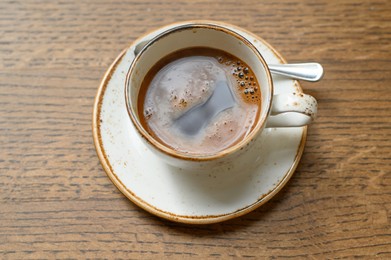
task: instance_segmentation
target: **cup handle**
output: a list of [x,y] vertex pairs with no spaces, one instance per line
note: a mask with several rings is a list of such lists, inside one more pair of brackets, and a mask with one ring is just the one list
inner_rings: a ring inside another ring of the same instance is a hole
[[315,119],[317,112],[317,102],[315,98],[310,95],[302,93],[290,93],[288,94],[279,94],[274,96],[272,104],[271,112],[266,125],[267,128],[276,127],[298,127],[306,125],[310,123]]

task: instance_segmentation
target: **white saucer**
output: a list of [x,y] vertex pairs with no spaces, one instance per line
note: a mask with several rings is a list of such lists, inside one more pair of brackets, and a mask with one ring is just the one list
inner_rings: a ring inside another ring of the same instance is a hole
[[[215,223],[243,215],[255,209],[273,197],[287,182],[293,174],[302,155],[305,143],[307,131],[307,127],[270,129],[265,130],[259,143],[259,159],[254,165],[250,164],[245,170],[238,170],[235,165],[208,172],[187,172],[166,165],[147,149],[136,134],[127,113],[124,95],[124,86],[127,71],[134,57],[134,51],[136,44],[148,40],[173,25],[169,25],[146,35],[136,40],[134,44],[120,54],[107,71],[101,83],[95,100],[93,118],[93,135],[98,156],[108,176],[121,192],[137,205],[151,213],[169,220],[179,222],[197,224]],[[242,29],[230,25],[229,28],[250,39],[259,50],[268,63],[285,63],[282,57],[268,44],[260,38]],[[275,94],[283,92],[301,92],[301,87],[297,81],[273,76]]]

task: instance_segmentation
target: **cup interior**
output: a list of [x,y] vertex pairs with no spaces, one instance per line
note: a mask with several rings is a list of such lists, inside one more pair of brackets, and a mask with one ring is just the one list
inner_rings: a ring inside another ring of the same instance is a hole
[[[261,131],[269,114],[273,92],[272,82],[269,70],[263,58],[256,48],[248,41],[240,35],[227,28],[215,25],[207,24],[191,24],[175,27],[166,31],[152,39],[140,52],[135,58],[128,72],[125,89],[126,95],[126,101],[129,114],[134,124],[142,135],[155,146],[169,152],[175,152],[153,139],[143,127],[140,122],[137,103],[141,84],[149,70],[160,60],[167,55],[182,49],[194,47],[208,47],[222,50],[231,54],[237,57],[249,65],[253,71],[258,81],[261,92],[261,110],[258,122],[250,134],[241,142],[226,149],[233,150],[240,148]],[[226,153],[230,151],[224,151],[221,153]],[[218,156],[214,155],[209,157]]]

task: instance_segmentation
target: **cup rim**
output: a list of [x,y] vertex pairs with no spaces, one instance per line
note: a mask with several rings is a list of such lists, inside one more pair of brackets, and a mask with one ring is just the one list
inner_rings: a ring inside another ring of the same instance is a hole
[[[226,156],[242,149],[252,141],[262,130],[266,124],[267,118],[270,113],[273,94],[273,83],[270,71],[266,62],[261,54],[253,44],[243,36],[236,32],[222,25],[207,21],[193,21],[187,24],[182,24],[165,30],[148,41],[142,49],[137,53],[128,70],[125,82],[125,102],[128,114],[135,128],[142,138],[148,142],[152,146],[159,151],[171,157],[188,161],[212,161]],[[131,108],[130,90],[129,86],[130,82],[130,78],[134,70],[136,64],[144,52],[154,43],[160,39],[174,32],[183,30],[196,29],[199,28],[205,28],[223,32],[232,36],[238,39],[254,52],[265,71],[270,95],[267,101],[267,110],[263,117],[259,119],[256,125],[244,139],[237,143],[223,150],[213,153],[203,155],[203,154],[188,153],[178,151],[163,144],[157,140],[146,131]]]

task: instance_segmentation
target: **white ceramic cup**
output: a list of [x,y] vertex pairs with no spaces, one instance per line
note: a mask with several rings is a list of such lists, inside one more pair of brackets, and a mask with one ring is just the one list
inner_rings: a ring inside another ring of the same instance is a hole
[[[137,54],[131,65],[127,74],[125,86],[125,94],[127,109],[132,122],[139,135],[149,148],[159,157],[171,165],[186,169],[202,169],[224,165],[229,162],[238,162],[256,155],[256,151],[251,148],[258,139],[265,127],[294,127],[307,125],[316,117],[317,109],[317,102],[312,96],[301,93],[288,93],[273,95],[273,81],[267,65],[261,54],[246,38],[221,24],[207,21],[185,23],[166,30],[148,42],[141,44],[140,50],[135,50]],[[141,84],[149,70],[160,60],[167,55],[181,49],[200,46],[220,49],[233,55],[248,64],[253,71],[258,81],[261,92],[261,106],[259,118],[251,132],[241,141],[219,152],[211,154],[194,154],[176,151],[155,139],[143,128],[138,115],[138,97]]]

